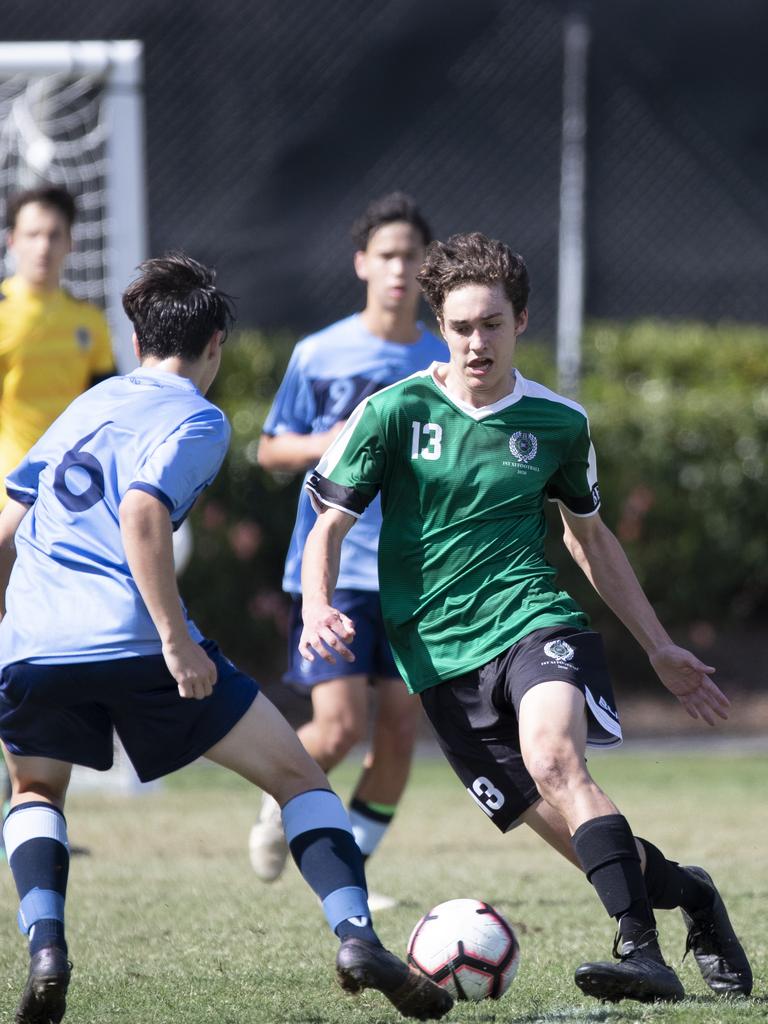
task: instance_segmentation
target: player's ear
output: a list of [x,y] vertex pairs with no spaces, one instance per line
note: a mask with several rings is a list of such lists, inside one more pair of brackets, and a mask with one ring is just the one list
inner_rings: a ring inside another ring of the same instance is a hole
[[132,334],[131,340],[134,353],[138,361],[141,362],[141,355],[138,338],[135,330]]
[[367,265],[367,256],[365,251],[361,250],[357,250],[354,255],[354,269],[357,276],[361,281],[366,282],[368,281]]
[[526,307],[516,318],[515,333],[517,337],[526,330],[528,323],[528,311]]
[[227,336],[223,330],[215,330],[209,341],[207,348],[207,353],[209,358],[214,358],[218,357],[221,348]]

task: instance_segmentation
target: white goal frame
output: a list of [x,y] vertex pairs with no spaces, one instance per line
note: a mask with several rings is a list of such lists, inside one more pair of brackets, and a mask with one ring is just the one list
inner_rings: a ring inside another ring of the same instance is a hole
[[58,74],[104,78],[102,110],[106,131],[106,168],[105,180],[106,250],[103,257],[107,269],[106,310],[111,329],[116,362],[120,371],[125,372],[135,366],[136,361],[132,350],[130,325],[122,310],[121,294],[133,276],[136,267],[147,255],[147,228],[143,85],[143,43],[138,40],[112,41],[26,42],[0,43],[0,76],[41,77]]

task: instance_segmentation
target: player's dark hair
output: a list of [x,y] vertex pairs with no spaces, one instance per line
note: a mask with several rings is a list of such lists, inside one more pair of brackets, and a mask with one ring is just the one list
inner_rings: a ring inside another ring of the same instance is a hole
[[362,215],[353,222],[351,234],[356,251],[364,251],[375,231],[386,224],[396,222],[404,222],[413,226],[421,235],[425,246],[432,240],[432,233],[430,227],[411,196],[403,192],[397,191],[371,201]]
[[215,286],[215,272],[181,252],[173,251],[162,257],[147,260],[139,266],[140,276],[129,285],[122,297],[123,307],[135,330],[141,357],[153,356],[163,359],[175,356],[190,360],[199,358],[215,331],[224,331],[226,335],[234,322],[235,316],[232,298]]
[[76,202],[73,195],[62,186],[46,184],[35,188],[26,190],[14,195],[8,200],[6,208],[6,225],[9,231],[14,231],[20,210],[25,206],[32,203],[37,203],[54,208],[63,215],[71,231],[77,216]]
[[527,307],[530,288],[527,269],[523,258],[504,243],[487,237],[479,232],[452,235],[446,242],[434,241],[428,246],[425,260],[417,277],[426,298],[436,317],[441,321],[444,302],[449,291],[466,284],[502,285],[517,318]]

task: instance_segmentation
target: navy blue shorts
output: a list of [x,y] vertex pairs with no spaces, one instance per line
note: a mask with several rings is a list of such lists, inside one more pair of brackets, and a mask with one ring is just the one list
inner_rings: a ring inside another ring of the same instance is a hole
[[217,668],[217,682],[209,696],[201,700],[182,698],[161,654],[82,663],[46,664],[19,662],[4,667],[0,676],[0,736],[10,752],[20,756],[41,756],[106,771],[113,763],[113,728],[119,737],[141,781],[146,782],[164,776],[194,761],[227,735],[252,704],[259,691],[258,684],[224,657],[215,643],[207,639],[200,644]]
[[357,658],[351,664],[337,655],[335,664],[330,664],[317,656],[313,662],[303,659],[298,649],[303,623],[301,615],[301,598],[294,596],[292,602],[289,636],[288,670],[282,680],[298,690],[309,690],[318,683],[342,677],[361,674],[369,677],[388,678],[398,678],[399,674],[385,631],[378,592],[339,589],[334,593],[333,606],[351,618],[355,625],[356,635],[350,648]]

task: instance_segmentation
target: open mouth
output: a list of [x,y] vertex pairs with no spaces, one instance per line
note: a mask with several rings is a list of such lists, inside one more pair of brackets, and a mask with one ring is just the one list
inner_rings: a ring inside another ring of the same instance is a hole
[[493,361],[489,358],[479,358],[471,360],[468,364],[469,373],[478,374],[484,374],[492,367]]

